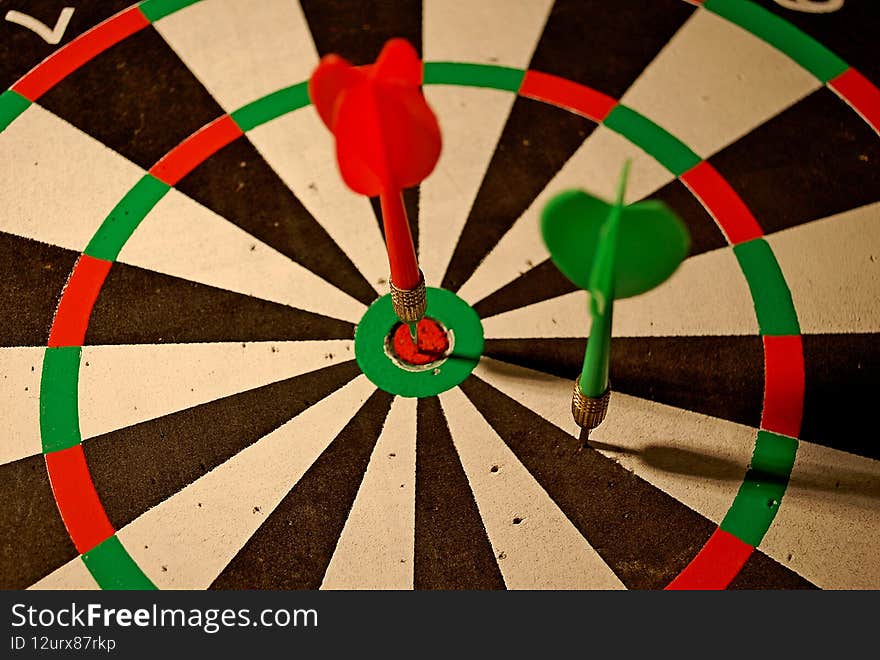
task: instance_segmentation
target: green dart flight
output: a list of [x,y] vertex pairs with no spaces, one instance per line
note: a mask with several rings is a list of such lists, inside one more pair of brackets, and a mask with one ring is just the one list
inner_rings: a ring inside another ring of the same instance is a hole
[[608,376],[613,307],[613,300],[638,295],[657,286],[671,276],[689,251],[690,238],[684,223],[663,202],[651,200],[625,205],[623,201],[630,164],[627,160],[621,173],[615,201],[610,204],[581,190],[570,190],[558,194],[547,203],[541,215],[542,236],[555,265],[574,284],[590,293],[590,310],[592,321],[583,367],[573,394],[572,409],[575,419],[588,433],[604,419],[609,397]]

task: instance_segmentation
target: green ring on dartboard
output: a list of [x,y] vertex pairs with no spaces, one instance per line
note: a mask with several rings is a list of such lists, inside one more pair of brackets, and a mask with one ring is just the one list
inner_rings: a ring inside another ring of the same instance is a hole
[[392,394],[407,397],[424,397],[437,395],[458,385],[468,377],[478,363],[484,347],[483,329],[478,315],[467,303],[453,293],[444,289],[426,287],[427,305],[426,317],[439,321],[448,331],[450,346],[446,358],[424,368],[407,369],[393,360],[385,343],[393,328],[400,322],[393,310],[390,294],[381,297],[369,307],[357,326],[355,334],[355,357],[363,373],[379,388]]

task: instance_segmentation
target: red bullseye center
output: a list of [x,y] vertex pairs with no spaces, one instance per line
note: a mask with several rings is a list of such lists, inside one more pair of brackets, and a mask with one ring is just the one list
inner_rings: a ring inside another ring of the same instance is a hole
[[418,324],[418,335],[417,342],[413,341],[408,324],[398,324],[392,331],[392,349],[394,354],[400,361],[411,365],[420,366],[429,364],[443,359],[449,347],[449,341],[446,329],[434,319],[424,318]]

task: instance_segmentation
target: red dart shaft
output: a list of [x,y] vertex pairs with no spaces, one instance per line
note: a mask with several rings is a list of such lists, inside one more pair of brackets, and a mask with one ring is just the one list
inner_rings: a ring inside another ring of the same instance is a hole
[[404,208],[402,195],[401,191],[381,192],[380,200],[387,251],[388,251],[391,279],[395,287],[399,289],[415,289],[419,284],[420,276],[408,220]]

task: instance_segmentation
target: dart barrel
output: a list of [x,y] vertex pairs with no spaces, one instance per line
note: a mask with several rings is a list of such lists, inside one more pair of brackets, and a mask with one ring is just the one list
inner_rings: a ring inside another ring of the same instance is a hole
[[580,377],[578,377],[574,384],[571,408],[575,422],[582,428],[588,431],[594,429],[604,420],[606,415],[611,392],[610,387],[606,389],[604,393],[597,397],[590,397],[586,396],[581,392],[580,385]]
[[423,272],[419,271],[419,281],[416,287],[412,289],[398,289],[394,284],[393,279],[390,283],[390,292],[393,309],[398,318],[405,323],[413,323],[417,322],[423,318],[425,314],[427,305],[425,283]]

